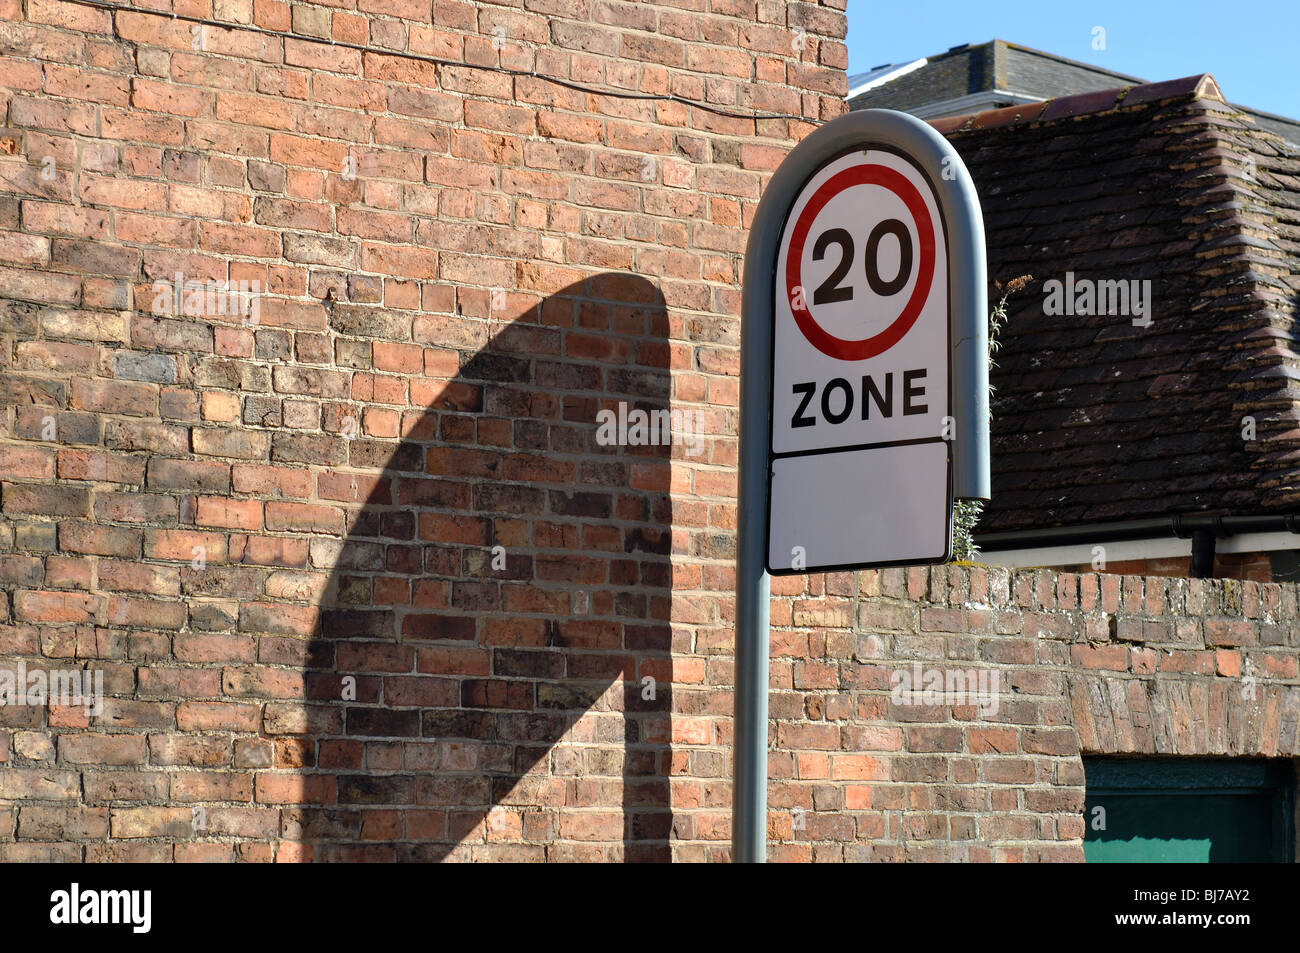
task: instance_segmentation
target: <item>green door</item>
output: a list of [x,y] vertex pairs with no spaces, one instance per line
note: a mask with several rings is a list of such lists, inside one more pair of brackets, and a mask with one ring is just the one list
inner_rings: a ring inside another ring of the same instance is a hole
[[1084,851],[1087,862],[1291,862],[1294,856],[1294,803],[1295,773],[1291,762],[1239,759],[1085,758],[1086,794]]

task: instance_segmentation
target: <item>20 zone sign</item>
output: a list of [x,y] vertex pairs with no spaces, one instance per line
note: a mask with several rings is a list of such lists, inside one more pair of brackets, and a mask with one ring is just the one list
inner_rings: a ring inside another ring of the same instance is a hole
[[940,562],[949,558],[950,470],[947,438],[951,438],[947,251],[941,211],[928,177],[904,155],[882,148],[867,148],[836,157],[817,170],[798,193],[784,224],[774,277],[772,393],[768,568],[772,572],[801,572],[900,562]]

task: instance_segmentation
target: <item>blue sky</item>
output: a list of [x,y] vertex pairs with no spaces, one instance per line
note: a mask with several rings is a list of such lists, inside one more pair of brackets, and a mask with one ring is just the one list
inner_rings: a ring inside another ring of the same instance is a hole
[[[981,43],[997,38],[1152,81],[1164,80],[1207,72],[1214,74],[1228,101],[1293,118],[1300,118],[1300,78],[1294,65],[1300,58],[1300,4],[1293,0],[1258,0],[1254,2],[1143,0],[1092,0],[1086,3],[1043,0],[847,0],[849,69],[850,75],[881,64],[935,55],[961,43]],[[1105,28],[1106,50],[1093,50],[1093,27]]]

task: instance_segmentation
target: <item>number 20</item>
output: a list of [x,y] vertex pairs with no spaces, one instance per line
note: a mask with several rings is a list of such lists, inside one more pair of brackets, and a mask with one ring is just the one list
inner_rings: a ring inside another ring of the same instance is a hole
[[[912,241],[906,227],[898,218],[881,221],[872,231],[867,242],[865,258],[865,270],[868,283],[874,293],[883,297],[898,293],[906,284],[911,272],[913,257]],[[851,234],[844,228],[833,228],[821,234],[814,245],[813,260],[823,260],[830,244],[839,245],[841,252],[839,264],[814,292],[813,304],[817,305],[853,299],[853,287],[840,285],[849,271],[854,254],[854,246]],[[899,243],[900,259],[898,273],[887,282],[879,275],[878,252],[880,240],[887,235],[893,235]]]

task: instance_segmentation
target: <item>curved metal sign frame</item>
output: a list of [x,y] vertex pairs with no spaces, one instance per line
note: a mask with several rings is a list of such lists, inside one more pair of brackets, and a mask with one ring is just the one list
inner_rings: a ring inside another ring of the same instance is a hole
[[926,174],[934,187],[947,240],[948,308],[952,407],[961,409],[954,415],[951,460],[952,496],[957,499],[988,499],[990,495],[988,404],[987,274],[982,216],[975,188],[964,163],[949,142],[925,122],[891,109],[850,112],[815,130],[794,148],[771,178],[756,211],[747,247],[742,291],[736,661],[735,780],[733,807],[733,859],[738,862],[763,862],[766,851],[767,714],[770,577],[767,570],[768,486],[771,475],[772,354],[774,333],[774,281],[785,222],[801,190],[816,171],[833,158],[851,151],[883,148],[903,155]]

